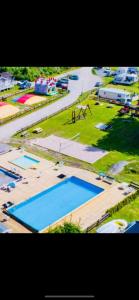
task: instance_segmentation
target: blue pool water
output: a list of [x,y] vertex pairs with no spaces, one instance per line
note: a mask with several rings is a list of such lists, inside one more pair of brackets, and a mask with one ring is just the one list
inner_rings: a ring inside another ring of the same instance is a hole
[[13,181],[17,181],[15,180],[19,179],[19,176],[17,176],[6,170],[2,168],[0,168],[0,186],[9,184],[10,183]]
[[9,214],[28,227],[34,231],[40,231],[46,228],[65,216],[70,213],[74,210],[104,191],[105,190],[101,188],[87,182],[76,177],[73,176],[69,178],[38,194],[19,204],[8,209]]
[[35,164],[40,162],[40,161],[26,155],[22,156],[10,162],[18,166],[19,167],[24,168],[22,169],[27,169],[34,165]]

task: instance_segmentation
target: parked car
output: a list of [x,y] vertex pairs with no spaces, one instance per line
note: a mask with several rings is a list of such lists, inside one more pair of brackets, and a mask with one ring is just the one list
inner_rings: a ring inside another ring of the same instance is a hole
[[61,87],[61,81],[59,79],[56,83],[56,87]]
[[26,80],[22,82],[19,84],[20,89],[23,89],[30,88],[32,84],[30,84],[32,83]]
[[69,79],[72,80],[79,80],[79,76],[74,74],[73,74],[69,76]]
[[117,72],[115,71],[111,71],[110,74],[110,76],[116,76],[117,74]]
[[104,67],[104,73],[111,72],[111,68],[110,67],[106,67],[105,69]]
[[65,78],[63,78],[59,81],[62,83],[68,84],[69,82],[69,80]]
[[103,85],[103,83],[101,82],[96,82],[95,87],[98,87]]

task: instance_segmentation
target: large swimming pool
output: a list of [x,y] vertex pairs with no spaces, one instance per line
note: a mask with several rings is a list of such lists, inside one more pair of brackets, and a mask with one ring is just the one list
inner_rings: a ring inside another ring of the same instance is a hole
[[8,213],[33,231],[38,232],[43,230],[59,220],[84,204],[104,191],[104,189],[73,176],[57,184],[50,188],[45,190],[38,194],[19,204],[8,209]]
[[29,156],[25,155],[24,155],[10,162],[17,166],[22,168],[23,169],[27,169],[40,162],[40,161],[33,158]]

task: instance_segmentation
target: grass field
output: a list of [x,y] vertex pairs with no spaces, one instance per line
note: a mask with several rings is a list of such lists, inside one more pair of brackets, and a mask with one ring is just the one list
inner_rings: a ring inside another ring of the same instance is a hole
[[[72,110],[76,108],[75,106],[51,118],[37,125],[43,129],[42,133],[37,135],[37,137],[44,137],[53,134],[66,138],[70,138],[80,132],[80,137],[78,141],[85,144],[96,146],[109,152],[106,156],[96,162],[92,165],[95,172],[102,171],[108,172],[112,165],[122,160],[130,161],[128,162],[132,163],[126,167],[124,171],[115,176],[116,180],[122,181],[124,180],[129,181],[133,180],[139,183],[139,173],[136,169],[136,165],[139,164],[139,130],[138,132],[139,120],[137,119],[132,119],[127,116],[122,117],[118,117],[117,113],[120,107],[115,105],[113,108],[107,108],[108,104],[103,102],[102,105],[98,106],[95,105],[95,101],[89,99],[89,95],[87,99],[82,102],[82,104],[90,104],[92,115],[88,112],[87,116],[85,120],[79,120],[74,124],[70,123]],[[96,123],[97,124],[101,122],[104,123],[112,123],[112,129],[107,132],[101,131],[95,128]],[[32,132],[32,131],[36,126],[28,130],[29,134],[30,134],[29,138],[36,138]],[[20,139],[20,134],[17,134],[16,137]],[[124,122],[127,120],[132,122]]]
[[[111,84],[111,83],[107,85],[108,88],[112,88],[121,89],[132,93],[136,93],[139,94],[139,83],[137,82],[132,85],[130,86],[125,85]],[[105,78],[109,78],[111,77],[107,77]]]
[[139,220],[139,195],[134,201],[128,204],[123,207],[117,212],[112,215],[112,216],[107,219],[97,227],[91,230],[90,233],[96,233],[96,231],[98,228],[106,223],[111,221],[115,219],[124,219],[129,222],[136,221],[134,220]]

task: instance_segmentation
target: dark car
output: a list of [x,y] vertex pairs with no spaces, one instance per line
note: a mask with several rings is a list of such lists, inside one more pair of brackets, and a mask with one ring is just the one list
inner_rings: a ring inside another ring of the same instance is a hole
[[32,87],[31,86],[31,82],[30,82],[26,80],[22,82],[21,82],[19,86],[21,88],[19,89],[24,89]]
[[79,76],[74,74],[72,75],[70,75],[69,78],[71,80],[79,80]]
[[95,87],[98,87],[103,85],[103,83],[101,82],[96,82]]
[[59,81],[62,83],[68,84],[69,82],[69,80],[65,78],[64,78]]
[[61,87],[61,81],[59,79],[56,83],[56,87]]

